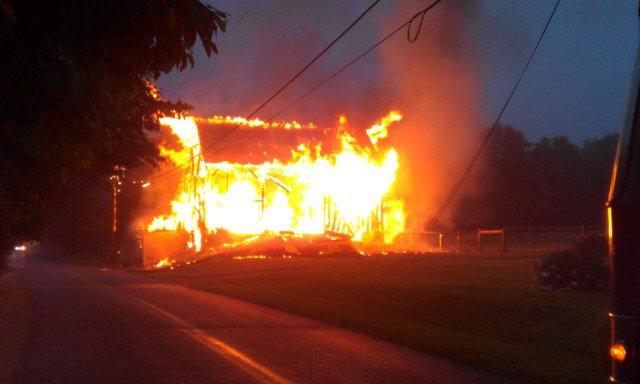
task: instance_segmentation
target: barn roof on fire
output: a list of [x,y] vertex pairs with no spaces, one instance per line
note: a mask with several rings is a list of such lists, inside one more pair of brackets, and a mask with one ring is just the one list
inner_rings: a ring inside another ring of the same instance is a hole
[[[292,151],[302,144],[309,146],[322,145],[323,150],[331,150],[339,145],[336,135],[337,128],[327,127],[320,127],[314,124],[300,124],[296,122],[277,122],[269,123],[256,119],[248,121],[242,118],[226,117],[214,117],[212,118],[196,118],[203,154],[206,161],[211,162],[225,161],[243,163],[260,163],[277,159],[283,161],[290,159]],[[233,133],[226,135],[233,129]]]

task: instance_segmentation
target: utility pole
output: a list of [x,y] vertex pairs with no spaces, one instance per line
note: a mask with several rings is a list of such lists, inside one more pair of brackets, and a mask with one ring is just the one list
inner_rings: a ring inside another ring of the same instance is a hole
[[114,174],[110,178],[112,189],[112,209],[111,232],[111,257],[119,261],[121,256],[120,245],[118,241],[118,223],[119,225],[118,216],[118,200],[121,189],[125,171],[125,167],[121,166],[114,166]]

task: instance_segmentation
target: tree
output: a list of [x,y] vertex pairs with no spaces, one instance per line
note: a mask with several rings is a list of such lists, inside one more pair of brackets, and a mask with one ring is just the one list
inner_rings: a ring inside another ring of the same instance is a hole
[[59,197],[72,190],[84,181],[112,174],[115,166],[135,167],[145,163],[156,164],[160,155],[148,136],[158,130],[160,117],[183,112],[190,108],[186,103],[165,101],[151,82],[174,68],[181,70],[194,65],[192,50],[198,37],[208,55],[218,51],[212,37],[220,30],[224,31],[226,14],[196,0],[115,0],[98,2],[78,0],[55,1],[17,0],[0,1],[0,191],[0,254],[6,253],[14,243],[39,238],[46,225],[46,216]]
[[[605,226],[604,205],[607,198],[608,191],[618,138],[618,134],[608,134],[599,139],[589,140],[584,141],[582,149],[583,165],[584,163],[582,179],[585,182],[583,186],[584,199],[582,199],[582,206],[578,207],[579,211],[583,213],[583,220],[586,225]],[[594,206],[600,208],[594,210]]]
[[566,226],[586,224],[576,215],[576,208],[582,198],[581,189],[583,182],[581,175],[583,168],[580,149],[565,136],[558,136],[551,138],[544,137],[534,144],[529,154],[529,160],[531,172],[529,184],[532,192],[530,196],[531,204],[527,213],[530,217],[529,224],[534,225]]
[[522,222],[529,209],[530,179],[530,167],[528,153],[531,146],[522,132],[510,126],[498,126],[483,153],[481,163],[476,175],[476,188],[472,188],[471,193],[464,194],[454,208],[453,219],[457,227],[466,228],[491,225],[499,221],[501,226],[512,225]]
[[508,126],[498,126],[482,155],[482,160],[475,175],[476,187],[462,195],[453,210],[452,219],[456,227],[465,228],[515,226],[580,226],[599,227],[603,226],[604,203],[617,141],[617,135],[607,135],[599,139],[585,141],[582,147],[578,147],[565,136],[543,137],[536,143],[529,143],[522,132]]

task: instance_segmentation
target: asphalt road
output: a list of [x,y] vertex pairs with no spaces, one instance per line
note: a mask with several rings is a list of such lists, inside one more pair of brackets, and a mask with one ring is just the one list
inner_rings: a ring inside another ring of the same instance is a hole
[[496,383],[503,381],[483,373],[402,347],[308,319],[222,296],[159,282],[140,274],[85,268],[59,267],[23,268],[14,275],[26,286],[33,303],[33,325],[23,363],[12,379],[13,383],[327,383]]

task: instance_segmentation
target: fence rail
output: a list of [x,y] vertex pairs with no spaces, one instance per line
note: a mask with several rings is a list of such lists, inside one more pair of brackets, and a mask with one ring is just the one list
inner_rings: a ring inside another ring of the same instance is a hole
[[[422,234],[418,232],[406,233],[398,237],[396,245],[408,248],[413,244],[412,248],[419,251],[436,250],[443,250],[465,252],[482,250],[493,251],[525,251],[540,252],[566,248],[570,248],[579,236],[587,234],[606,234],[603,228],[586,228],[582,226],[573,227],[516,227],[494,228],[480,228],[475,230],[430,232]],[[416,245],[414,241],[419,238],[425,239]]]

